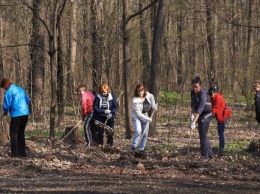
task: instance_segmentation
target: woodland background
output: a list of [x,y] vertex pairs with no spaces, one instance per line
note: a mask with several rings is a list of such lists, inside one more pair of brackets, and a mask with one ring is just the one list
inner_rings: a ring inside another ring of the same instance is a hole
[[[108,83],[112,88],[114,93],[119,96],[120,112],[124,119],[123,125],[126,131],[126,137],[131,138],[131,121],[130,116],[132,95],[136,84],[143,83],[155,97],[156,101],[160,101],[162,95],[171,93],[179,96],[175,111],[179,107],[189,107],[188,99],[191,79],[198,75],[202,78],[203,87],[207,88],[211,85],[217,85],[227,98],[230,103],[244,102],[249,109],[253,101],[252,83],[255,79],[259,79],[259,54],[260,2],[256,0],[188,0],[184,1],[180,0],[0,0],[0,78],[6,77],[25,88],[32,100],[32,112],[30,119],[37,129],[39,121],[48,125],[50,137],[54,137],[56,129],[65,125],[68,113],[80,119],[78,97],[74,89],[79,85],[84,83],[90,91],[96,92],[98,85],[102,83]],[[155,132],[156,119],[154,119],[151,134]]]

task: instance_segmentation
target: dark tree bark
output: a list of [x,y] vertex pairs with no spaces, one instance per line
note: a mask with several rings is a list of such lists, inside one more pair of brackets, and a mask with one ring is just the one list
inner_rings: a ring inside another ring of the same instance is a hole
[[[183,83],[183,50],[183,21],[182,10],[180,9],[178,14],[177,17],[177,40],[178,44],[177,67],[177,86],[181,87]],[[180,90],[180,88],[177,89]],[[179,3],[181,3],[180,1]]]
[[[150,87],[150,84],[149,79],[150,81],[151,62],[149,54],[149,49],[147,37],[147,33],[145,29],[145,24],[143,16],[143,14],[140,14],[140,34],[141,52],[142,56],[143,70],[143,83],[147,89],[148,88]],[[139,0],[139,10],[142,10],[143,6],[143,0]]]
[[102,65],[99,53],[98,33],[97,30],[97,8],[96,1],[94,0],[92,0],[91,3],[91,37],[92,41],[91,45],[92,53],[92,67],[93,85],[93,93],[95,93],[97,91],[98,87],[101,83],[102,67]]
[[122,26],[123,40],[123,62],[124,72],[124,87],[125,93],[124,91],[125,105],[125,114],[126,134],[126,138],[130,139],[131,137],[131,102],[129,98],[130,98],[130,89],[129,84],[131,80],[130,81],[130,77],[129,73],[132,71],[130,71],[131,63],[130,55],[129,40],[129,29],[127,28],[127,24],[128,4],[128,0],[123,0],[123,19],[122,17],[123,22]]
[[40,17],[40,8],[42,5],[43,1],[41,0],[34,0],[33,3],[33,7],[32,26],[33,30],[32,35],[31,44],[36,46],[31,46],[30,54],[31,60],[31,68],[29,78],[31,78],[31,80],[28,87],[29,89],[29,93],[32,99],[32,108],[34,117],[37,122],[43,118],[43,97],[44,84],[45,68],[45,66],[44,68],[45,60],[45,52],[43,52],[42,48],[44,48],[45,37],[44,36],[41,29],[41,23],[39,19]]
[[[156,103],[157,101],[158,103],[159,93],[159,87],[160,79],[159,75],[160,75],[161,52],[160,52],[162,45],[162,38],[164,26],[164,11],[166,4],[166,0],[159,0],[159,4],[157,12],[156,22],[155,22],[153,39],[152,50],[151,70],[150,92],[154,95]],[[153,121],[150,126],[150,130],[149,133],[150,135],[154,135],[156,131],[156,111],[154,115]]]
[[207,38],[209,57],[209,64],[208,77],[210,85],[212,85],[216,84],[216,77],[215,56],[215,39],[214,18],[213,20],[214,14],[212,10],[213,8],[214,10],[214,1],[210,0],[205,0],[206,10],[206,26]]
[[64,46],[64,37],[63,33],[62,22],[59,22],[58,25],[58,43],[57,47],[58,51],[57,62],[58,67],[57,68],[57,92],[58,110],[58,125],[62,124],[64,121],[65,106],[66,92],[66,83],[65,79],[66,77],[65,73],[66,71]]

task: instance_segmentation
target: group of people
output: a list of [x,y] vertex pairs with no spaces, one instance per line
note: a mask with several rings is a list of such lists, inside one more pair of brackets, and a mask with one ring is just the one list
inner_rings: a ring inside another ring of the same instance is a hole
[[[197,124],[199,134],[201,158],[205,161],[213,156],[212,149],[207,135],[210,123],[214,116],[217,120],[217,130],[219,138],[219,154],[222,155],[224,150],[225,144],[224,130],[228,119],[231,115],[231,111],[227,106],[223,97],[216,86],[212,86],[207,90],[202,87],[201,79],[197,76],[192,80],[191,101],[191,109],[190,126],[191,130],[195,129]],[[112,91],[108,84],[101,84],[98,89],[98,93],[95,97],[91,92],[87,91],[84,85],[80,85],[77,90],[80,95],[81,109],[82,110],[81,117],[84,122],[84,134],[86,139],[86,143],[90,146],[93,141],[97,144],[103,146],[104,142],[104,135],[107,134],[107,145],[113,146],[113,132],[108,133],[103,126],[105,125],[114,130],[114,120],[115,114],[118,109],[118,105],[116,97]],[[7,78],[3,78],[0,84],[1,88],[6,90],[3,102],[3,117],[9,113],[11,118],[10,127],[11,157],[26,157],[24,132],[28,119],[30,113],[29,106],[31,102],[24,89],[13,83]],[[149,112],[157,111],[158,108],[153,95],[147,91],[144,85],[138,84],[135,89],[132,101],[132,120],[135,131],[132,142],[130,147],[133,152],[143,153],[146,145],[149,128],[149,124],[152,120],[153,112],[149,117]],[[255,92],[255,110],[257,123],[260,127],[260,80],[256,80],[253,85]],[[96,125],[94,121],[98,121],[102,125]]]
[[231,111],[227,106],[224,99],[222,94],[218,92],[218,88],[216,86],[212,86],[207,90],[201,87],[202,83],[200,77],[196,76],[192,81],[191,102],[191,123],[190,127],[193,131],[196,127],[196,122],[198,125],[199,137],[200,141],[200,145],[201,159],[206,160],[213,157],[213,152],[207,135],[208,133],[210,123],[212,118],[215,117],[217,121],[217,130],[219,138],[219,156],[223,155],[225,143],[224,131],[227,120],[231,115]]
[[[104,127],[98,125],[98,128],[95,124],[95,121],[104,124],[113,129],[114,127],[114,117],[116,112],[118,108],[116,97],[111,91],[110,87],[106,84],[101,84],[98,93],[95,98],[92,93],[86,90],[85,86],[79,86],[78,91],[81,96],[82,118],[85,122],[84,127],[84,132],[87,144],[90,145],[91,140],[92,141],[99,145],[103,146],[104,133],[107,131],[104,131]],[[151,108],[153,111],[157,111],[157,106],[155,102],[154,96],[146,90],[144,86],[140,84],[136,86],[132,103],[132,119],[135,132],[131,146],[131,148],[134,152],[137,151],[140,153],[143,152],[146,145],[148,134],[149,122],[152,122],[152,118],[148,116],[148,113]],[[112,146],[113,144],[113,133],[106,133],[107,137],[107,145]]]

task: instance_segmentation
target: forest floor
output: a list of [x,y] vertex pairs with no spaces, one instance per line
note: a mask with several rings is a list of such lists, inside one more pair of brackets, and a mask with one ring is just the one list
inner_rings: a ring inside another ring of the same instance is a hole
[[239,125],[229,124],[226,129],[226,154],[220,158],[217,154],[218,137],[216,132],[215,121],[212,121],[210,128],[209,136],[211,144],[216,153],[213,158],[207,161],[201,161],[200,158],[198,132],[195,129],[191,137],[190,152],[187,156],[187,149],[189,141],[189,131],[188,127],[182,127],[169,123],[162,123],[157,125],[157,135],[148,138],[146,154],[146,157],[137,157],[130,152],[129,148],[131,143],[131,139],[125,139],[124,129],[116,126],[116,131],[114,137],[114,146],[111,148],[103,148],[95,146],[89,147],[82,143],[75,146],[71,146],[62,141],[58,138],[53,139],[51,144],[46,138],[30,136],[26,137],[26,143],[28,147],[28,157],[24,158],[13,158],[9,157],[10,149],[10,145],[0,148],[0,193],[163,193],[251,193],[260,193],[260,153],[247,151],[250,142],[255,139],[260,139],[260,132],[255,129],[246,129]]

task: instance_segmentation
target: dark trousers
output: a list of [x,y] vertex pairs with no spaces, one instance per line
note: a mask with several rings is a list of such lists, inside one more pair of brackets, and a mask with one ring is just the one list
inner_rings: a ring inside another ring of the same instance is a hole
[[201,115],[198,120],[198,127],[200,142],[200,146],[201,156],[207,158],[211,157],[213,153],[212,152],[212,148],[211,148],[209,140],[207,136],[210,122],[212,118],[212,116],[208,117],[209,118],[204,119],[204,115]]
[[[97,139],[97,143],[103,145],[104,137],[104,128],[100,127],[98,129]],[[107,144],[111,146],[113,145],[113,134],[107,134]],[[114,119],[113,117],[107,121],[106,125],[112,128],[114,128]],[[103,116],[99,118],[99,121],[103,123],[105,123],[106,119],[106,117],[103,117]]]
[[227,120],[225,120],[224,123],[220,123],[218,120],[217,125],[219,140],[219,149],[222,150],[224,149],[225,143],[225,139],[224,134],[225,126],[227,122]]
[[11,155],[14,156],[20,156],[24,157],[26,156],[25,147],[25,138],[24,134],[26,125],[28,120],[28,115],[24,115],[26,116],[22,116],[14,117],[12,118],[10,124],[10,132],[11,150]]

